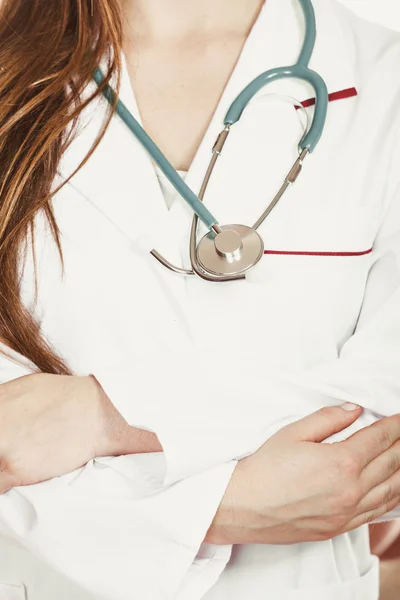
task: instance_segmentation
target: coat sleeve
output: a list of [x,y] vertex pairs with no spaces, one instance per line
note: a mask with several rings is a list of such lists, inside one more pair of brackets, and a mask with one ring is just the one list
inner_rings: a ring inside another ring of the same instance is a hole
[[[230,461],[173,485],[164,485],[165,464],[163,454],[156,454],[101,458],[92,461],[83,468],[67,475],[34,485],[16,488],[0,496],[0,536],[13,541],[29,550],[37,557],[99,598],[158,600],[174,597],[193,564],[237,463]],[[35,372],[34,365],[22,356],[2,346],[0,360],[0,384]],[[225,548],[220,558],[221,568],[230,558]]]
[[[341,433],[342,438],[381,417],[400,412],[400,191],[398,183],[393,183],[383,210],[383,218],[375,241],[368,280],[356,330],[342,347],[337,359],[310,369],[295,372],[270,368],[264,364],[262,356],[248,353],[225,359],[216,353],[204,355],[194,350],[190,353],[130,356],[130,361],[95,374],[111,400],[130,424],[149,429],[157,434],[164,449],[167,462],[166,481],[172,482],[235,458],[240,458],[255,451],[268,437],[286,424],[324,406],[350,401],[364,406],[364,413],[352,428]],[[179,364],[179,375],[175,374]]]

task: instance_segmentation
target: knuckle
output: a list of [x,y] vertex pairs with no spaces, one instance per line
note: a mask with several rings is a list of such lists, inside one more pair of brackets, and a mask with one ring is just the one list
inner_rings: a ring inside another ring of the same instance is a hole
[[346,525],[349,521],[349,517],[346,515],[341,514],[331,518],[330,523],[330,530],[336,533],[340,532]]
[[360,502],[362,498],[362,492],[361,487],[357,483],[353,483],[353,484],[347,487],[342,492],[339,497],[338,504],[341,510],[346,514],[354,512]]
[[362,516],[362,520],[361,525],[369,524],[374,521],[393,510],[398,505],[400,501],[400,497],[398,496],[394,497],[392,496],[387,502],[383,502],[381,506],[363,515]]
[[319,531],[315,532],[313,541],[319,542],[324,541],[329,541],[327,540],[334,538],[332,537],[336,537],[336,535],[331,533],[328,529],[324,529]]
[[366,514],[362,517],[361,525],[366,525],[371,523],[378,518],[383,514],[386,514],[377,510],[376,511],[372,511]]
[[339,467],[340,471],[343,475],[348,477],[352,479],[358,476],[361,470],[361,465],[359,457],[353,452],[350,452],[346,450],[341,455],[339,459]]
[[321,532],[325,539],[331,539],[335,537],[341,533],[346,527],[349,521],[348,517],[341,515],[337,515],[330,518],[326,523],[326,525]]
[[335,415],[337,418],[337,407],[333,406],[327,406],[318,410],[317,413],[319,415],[323,418],[329,420],[329,423],[332,423],[332,420]]
[[388,429],[383,425],[381,427],[377,427],[376,429],[377,433],[376,433],[378,441],[381,447],[388,448],[393,444],[393,442],[392,436],[390,430]]
[[394,473],[399,470],[400,464],[400,456],[397,448],[395,452],[391,452],[388,454],[387,461],[387,466],[388,470],[390,473]]
[[399,457],[393,454],[390,454],[387,458],[387,473],[393,474],[397,472],[400,466]]
[[383,488],[381,493],[380,504],[384,507],[390,503],[393,499],[394,495],[394,492],[392,487],[390,484],[386,484]]

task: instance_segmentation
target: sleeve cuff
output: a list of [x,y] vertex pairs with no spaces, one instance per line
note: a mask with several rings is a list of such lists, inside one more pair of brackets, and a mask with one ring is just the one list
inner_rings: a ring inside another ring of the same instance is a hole
[[[192,566],[214,517],[236,465],[233,461],[197,476],[188,478],[172,486],[149,485],[147,475],[148,466],[143,469],[137,466],[135,456],[111,458],[99,469],[94,460],[77,472],[38,484],[15,489],[0,497],[0,534],[20,544],[68,578],[93,593],[97,597],[127,598],[127,590],[133,590],[133,596],[140,598],[176,598],[178,589],[197,576]],[[109,552],[104,553],[105,544]]]
[[[360,402],[360,395],[367,401],[361,405],[371,408],[375,404],[361,385],[360,373],[345,361],[336,361],[320,375],[318,369],[306,373],[288,372],[273,368],[262,367],[260,356],[242,355],[229,359],[228,364],[216,354],[192,351],[167,353],[162,351],[133,356],[122,365],[107,366],[93,373],[116,408],[131,426],[154,432],[162,445],[166,464],[165,483],[170,484],[190,476],[196,475],[232,460],[238,460],[256,451],[263,443],[284,426],[328,405],[336,405],[345,401]],[[225,377],[225,373],[234,374],[234,377]],[[336,377],[327,377],[332,372]],[[212,365],[218,365],[217,371]]]
[[[159,370],[158,363],[146,359],[136,364],[134,376],[131,367],[109,367],[97,370],[93,374],[111,401],[130,426],[149,431],[156,434],[163,448],[166,466],[164,481],[166,486],[191,476],[197,475],[218,466],[243,457],[258,448],[265,440],[265,432],[262,427],[257,433],[245,426],[238,414],[233,415],[234,409],[229,407],[231,399],[229,393],[225,392],[226,399],[222,398],[220,408],[210,397],[210,393],[198,382],[190,381],[190,374],[176,382],[176,371],[172,371],[164,363],[164,369]],[[220,397],[224,391],[214,390]],[[154,371],[154,364],[157,364],[156,375]]]

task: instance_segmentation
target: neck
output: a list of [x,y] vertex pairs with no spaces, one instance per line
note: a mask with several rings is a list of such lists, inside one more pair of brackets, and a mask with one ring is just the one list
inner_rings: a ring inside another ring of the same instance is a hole
[[247,35],[255,21],[265,0],[140,0],[121,0],[125,19],[125,38],[130,39],[139,37],[158,40],[179,39],[200,35],[215,36],[222,34]]

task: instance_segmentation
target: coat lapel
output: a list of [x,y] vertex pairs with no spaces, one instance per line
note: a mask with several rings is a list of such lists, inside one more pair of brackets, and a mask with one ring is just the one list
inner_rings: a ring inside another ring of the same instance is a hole
[[[302,131],[299,115],[290,104],[279,101],[279,97],[271,98],[270,93],[294,96],[300,101],[313,97],[313,91],[307,83],[295,80],[285,80],[262,89],[252,101],[239,122],[233,128],[229,139],[214,172],[205,200],[210,209],[221,223],[243,222],[251,225],[270,201],[297,155],[297,147]],[[72,183],[129,241],[143,239],[147,248],[156,244],[161,251],[177,253],[181,246],[183,262],[187,264],[186,242],[192,214],[185,202],[179,196],[169,212],[166,208],[151,159],[119,118],[114,117],[102,141],[88,162],[74,177]],[[239,59],[190,168],[186,182],[197,193],[211,155],[211,149],[218,134],[222,128],[225,115],[232,101],[249,82],[261,73],[274,67],[293,64],[297,59],[304,36],[304,23],[298,0],[267,0],[249,35]],[[330,93],[354,86],[354,75],[348,61],[344,44],[338,47],[337,40],[341,37],[334,4],[329,0],[313,0],[317,21],[317,42],[311,65],[326,80]],[[82,120],[80,134],[64,158],[61,168],[63,176],[68,176],[87,153],[101,128],[107,106],[105,100],[100,99],[95,106],[90,106]],[[140,116],[125,63],[122,76],[121,98],[140,123]],[[339,136],[342,132],[339,122],[336,129]],[[275,222],[274,213],[270,217],[271,223]]]
[[[298,154],[297,147],[303,131],[301,112],[295,110],[292,104],[282,101],[282,96],[291,96],[302,102],[315,96],[314,91],[306,82],[291,79],[279,81],[260,90],[245,110],[239,122],[233,126],[222,155],[218,161],[208,188],[205,200],[209,209],[222,224],[237,223],[253,224],[272,199]],[[196,193],[200,188],[216,137],[223,127],[223,120],[232,102],[244,87],[260,74],[275,67],[294,64],[297,60],[304,38],[305,28],[301,8],[297,0],[267,0],[250,34],[191,167],[186,182]],[[322,76],[331,94],[355,87],[355,77],[345,43],[338,45],[343,36],[337,14],[336,3],[326,0],[313,0],[317,22],[317,40],[310,67]],[[349,126],[350,110],[346,119],[331,117],[331,104],[328,109],[328,121],[330,131],[313,156],[309,158],[305,168],[314,171],[311,165],[323,163],[324,148],[342,142],[345,129]],[[283,224],[281,215],[285,214],[288,203],[296,200],[291,189],[281,202],[283,209],[278,205],[262,228],[268,237],[272,234],[272,244],[278,244]],[[309,178],[302,184],[302,177],[293,189],[304,193],[295,192],[295,196],[309,195]],[[173,208],[175,214],[186,215],[186,230],[191,216],[185,205],[177,202]],[[314,110],[312,105],[307,111],[311,120]],[[200,227],[200,234],[206,232],[205,227]],[[184,257],[185,264],[189,261],[186,253]],[[320,159],[314,160],[319,153]]]
[[[102,140],[88,161],[72,178],[71,184],[130,241],[138,240],[149,230],[149,224],[157,230],[159,223],[165,219],[167,211],[150,157],[143,150],[140,144],[120,119],[114,116]],[[60,168],[63,178],[68,177],[76,168],[87,154],[102,128],[108,109],[108,104],[104,98],[100,98],[92,103],[81,117],[78,135],[63,158]],[[124,102],[137,119],[140,118],[125,66],[124,66],[121,91],[121,96]],[[95,83],[89,85],[88,92],[93,92]]]

